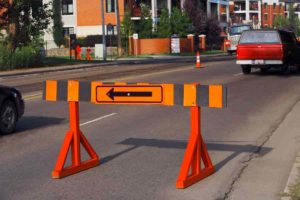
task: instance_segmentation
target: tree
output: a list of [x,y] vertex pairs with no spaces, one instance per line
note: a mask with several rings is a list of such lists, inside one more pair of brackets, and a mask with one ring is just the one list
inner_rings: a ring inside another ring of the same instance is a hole
[[124,17],[121,25],[122,45],[127,51],[128,49],[128,40],[129,36],[132,36],[134,27],[131,18],[130,11],[129,13],[128,8],[126,8],[125,11]]
[[49,24],[50,18],[49,4],[45,4],[41,1],[33,0],[13,0],[11,5],[9,7],[7,13],[7,21],[6,26],[4,26],[8,35],[6,40],[8,48],[9,48],[13,51],[15,51],[17,47],[25,46],[33,41],[38,39],[43,34],[43,30],[45,30]]
[[1,1],[0,2],[0,25],[1,29],[6,28],[8,25],[8,12],[10,7],[12,3],[11,1],[7,0],[3,0]]
[[276,16],[273,23],[273,27],[276,28],[286,28],[288,24],[288,20],[282,15],[276,15]]
[[206,21],[205,31],[206,35],[206,45],[207,45],[209,50],[212,50],[216,48],[214,47],[218,48],[221,43],[221,38],[220,33],[221,35],[221,29],[219,25],[219,21],[217,19],[213,18],[208,18]]
[[197,35],[202,34],[206,33],[205,32],[206,21],[207,19],[206,15],[204,11],[204,5],[202,1],[194,0],[186,0],[184,7],[185,7],[185,11],[190,19],[191,19],[193,25],[195,29],[195,31]]
[[163,38],[170,37],[172,33],[171,22],[169,14],[169,11],[167,9],[163,9],[161,14],[160,16],[160,20],[158,24],[157,25],[157,36],[161,38]]
[[298,17],[296,13],[295,15],[295,9],[293,5],[295,4],[289,4],[288,15],[288,29],[292,31],[298,36],[300,35],[300,22]]
[[185,37],[188,33],[192,31],[190,27],[191,27],[191,23],[189,18],[185,12],[181,12],[181,10],[177,8],[174,8],[170,17],[167,9],[163,10],[161,15],[160,16],[160,20],[157,26],[157,35],[160,37],[169,37],[173,34],[175,34],[179,36],[180,37]]
[[190,21],[186,13],[185,12],[181,12],[181,10],[177,8],[174,8],[172,11],[170,22],[171,22],[172,33],[175,34],[176,34],[180,37],[185,37],[187,34],[189,30],[190,25]]
[[53,21],[53,35],[54,41],[59,48],[61,45],[65,44],[65,39],[63,33],[63,25],[61,13],[61,0],[53,0],[52,5],[53,9],[53,13],[52,17]]
[[152,34],[152,19],[150,13],[150,9],[145,5],[141,4],[141,18],[138,27],[138,32],[140,36],[140,38],[151,38]]

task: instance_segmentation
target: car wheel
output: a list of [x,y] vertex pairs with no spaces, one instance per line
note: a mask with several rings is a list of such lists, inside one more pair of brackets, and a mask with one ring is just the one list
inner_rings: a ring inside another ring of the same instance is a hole
[[8,100],[7,102],[6,100],[0,108],[0,133],[3,134],[7,134],[11,133],[15,130],[17,119],[17,113],[15,104],[11,101]]
[[243,74],[250,74],[251,72],[251,66],[247,65],[243,65],[241,66]]

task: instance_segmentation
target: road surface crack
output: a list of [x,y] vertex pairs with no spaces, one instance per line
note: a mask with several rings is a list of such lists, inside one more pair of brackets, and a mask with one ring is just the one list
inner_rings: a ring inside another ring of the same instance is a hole
[[242,162],[241,161],[242,166],[238,171],[237,175],[234,177],[229,187],[227,192],[225,192],[224,196],[215,200],[226,200],[230,199],[230,196],[233,191],[236,184],[240,179],[242,177],[243,173],[247,168],[249,165],[251,161],[260,156],[261,151],[264,146],[270,139],[289,114],[300,100],[299,97],[295,102],[295,103],[290,106],[285,113],[280,119],[278,119],[276,123],[269,129],[268,134],[266,134],[263,140],[257,144],[251,153],[244,158]]

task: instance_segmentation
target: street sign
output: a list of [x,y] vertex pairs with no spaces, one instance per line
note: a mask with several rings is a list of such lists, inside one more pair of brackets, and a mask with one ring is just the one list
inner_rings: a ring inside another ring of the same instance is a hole
[[138,39],[138,34],[136,33],[133,34],[133,39],[136,39],[134,40]]
[[77,43],[76,34],[70,34],[70,49],[76,49],[76,47]]
[[132,103],[133,104],[143,104],[147,103],[149,104],[153,103],[154,104],[158,104],[163,102],[163,87],[159,85],[151,85],[147,86],[143,85],[127,85],[121,86],[123,85],[115,86],[102,85],[96,87],[96,103],[109,103],[116,104],[120,103],[120,104],[124,103],[128,104]]
[[107,26],[107,31],[113,31],[113,26],[110,22]]

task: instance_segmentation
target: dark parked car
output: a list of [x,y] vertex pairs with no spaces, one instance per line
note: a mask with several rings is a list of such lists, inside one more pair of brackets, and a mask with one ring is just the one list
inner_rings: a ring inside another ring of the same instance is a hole
[[12,133],[15,129],[17,122],[22,116],[24,113],[24,101],[21,94],[17,89],[0,85],[0,134],[7,134]]

